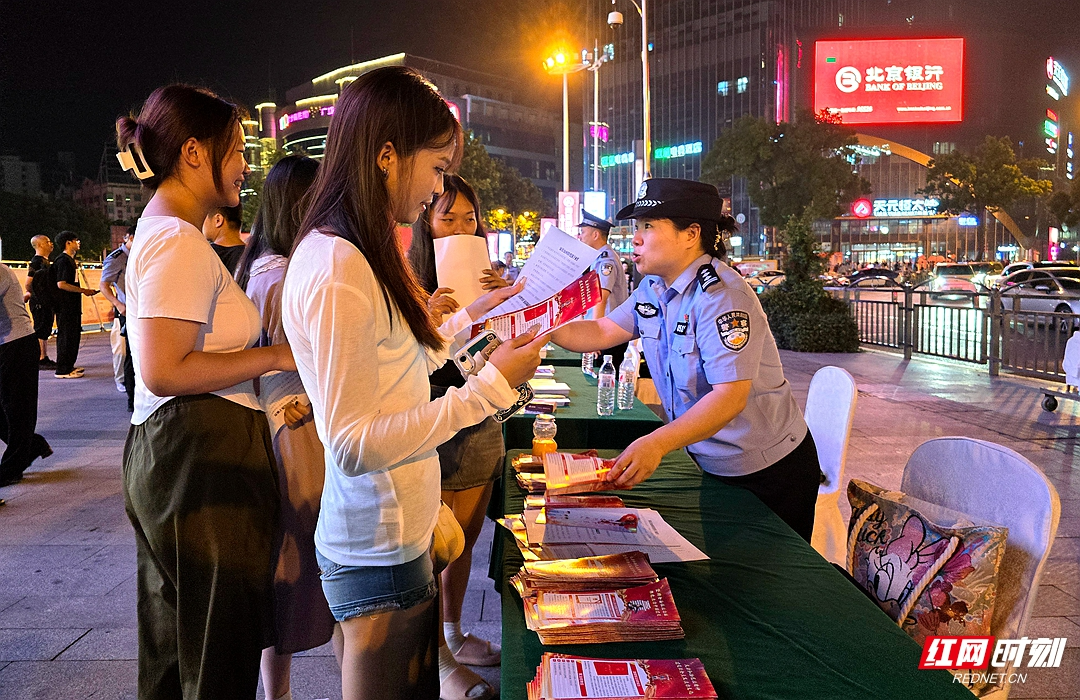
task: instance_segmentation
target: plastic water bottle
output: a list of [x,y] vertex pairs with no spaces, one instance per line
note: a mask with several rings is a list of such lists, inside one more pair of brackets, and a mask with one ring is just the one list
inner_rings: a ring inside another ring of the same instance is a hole
[[581,368],[584,375],[596,377],[596,373],[594,368],[594,364],[597,353],[593,352],[582,352]]
[[597,412],[599,416],[610,416],[614,414],[617,388],[616,383],[616,374],[611,355],[605,355],[598,377],[598,387]]
[[618,373],[618,389],[617,404],[619,410],[631,410],[634,405],[636,378],[638,368],[634,358],[634,354],[630,352],[626,352],[623,360],[620,365]]

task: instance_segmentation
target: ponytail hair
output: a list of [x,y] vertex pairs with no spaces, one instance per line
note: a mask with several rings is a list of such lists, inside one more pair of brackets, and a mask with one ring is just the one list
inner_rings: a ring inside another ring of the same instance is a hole
[[734,218],[728,215],[721,215],[719,221],[712,221],[690,218],[681,218],[675,217],[671,218],[673,225],[680,230],[685,230],[693,224],[698,224],[701,230],[700,238],[704,254],[723,260],[727,254],[724,239],[739,230]]
[[174,84],[159,88],[152,93],[138,112],[119,117],[116,122],[117,146],[120,150],[137,150],[153,174],[140,182],[149,189],[154,191],[166,180],[175,174],[183,144],[190,138],[210,144],[211,166],[214,184],[218,191],[222,190],[222,165],[236,139],[236,128],[247,114],[242,108],[222,99],[208,89],[182,84]]

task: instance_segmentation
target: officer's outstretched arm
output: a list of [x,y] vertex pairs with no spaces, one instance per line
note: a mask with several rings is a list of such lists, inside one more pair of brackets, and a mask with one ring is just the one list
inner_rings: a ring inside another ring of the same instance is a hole
[[629,488],[645,480],[655,471],[661,460],[668,453],[706,439],[716,434],[745,408],[751,388],[751,379],[714,385],[709,393],[699,399],[693,406],[677,419],[634,441],[618,458],[605,478],[621,488]]
[[568,350],[576,352],[591,352],[603,350],[630,341],[633,337],[632,333],[624,329],[608,318],[603,318],[595,321],[583,320],[571,322],[557,329],[551,333],[551,341]]

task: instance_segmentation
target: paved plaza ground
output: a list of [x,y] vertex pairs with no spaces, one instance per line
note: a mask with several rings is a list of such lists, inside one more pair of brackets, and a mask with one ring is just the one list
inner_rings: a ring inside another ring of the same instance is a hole
[[[134,540],[123,509],[120,466],[128,419],[124,398],[113,385],[107,335],[86,334],[79,362],[88,369],[84,380],[61,380],[42,372],[39,430],[51,442],[56,454],[31,468],[23,482],[0,490],[7,504],[0,508],[0,699],[134,699],[136,667]],[[892,488],[899,487],[904,462],[916,445],[935,436],[960,435],[989,440],[1013,448],[1036,463],[1056,485],[1061,499],[1062,518],[1026,635],[1069,638],[1061,669],[1032,671],[1026,684],[1013,686],[1013,698],[1080,698],[1080,403],[1067,401],[1053,414],[1041,411],[1038,389],[1047,383],[1010,377],[991,380],[984,367],[925,360],[906,362],[896,355],[870,351],[854,355],[782,354],[786,373],[802,403],[814,371],[831,363],[851,371],[860,387],[846,474]],[[464,626],[494,640],[499,636],[499,607],[487,575],[486,555],[493,528],[489,522],[477,551]],[[294,697],[298,700],[341,697],[336,665],[327,647],[300,656],[294,663]],[[483,669],[490,682],[498,683],[497,669]]]

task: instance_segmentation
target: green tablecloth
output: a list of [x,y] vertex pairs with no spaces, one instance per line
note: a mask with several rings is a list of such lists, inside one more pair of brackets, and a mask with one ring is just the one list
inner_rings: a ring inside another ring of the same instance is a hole
[[578,353],[566,350],[558,346],[552,346],[554,349],[546,351],[546,357],[540,362],[547,365],[553,365],[557,367],[576,367],[580,369],[581,363],[581,353]]
[[[556,441],[560,449],[624,449],[629,443],[661,426],[663,421],[636,398],[633,409],[625,411],[616,410],[613,416],[601,417],[596,414],[597,380],[583,375],[580,370],[569,367],[556,367],[556,380],[568,384],[571,389],[569,406],[559,407],[555,414],[557,428]],[[532,429],[535,415],[520,413],[506,421],[504,428],[507,449],[531,449],[533,436]]]
[[[506,581],[523,563],[510,533],[498,527],[492,563],[500,575],[495,584],[502,594],[502,642],[501,699],[512,700],[526,697],[526,683],[533,678],[543,651],[607,658],[701,658],[720,698],[758,699],[817,698],[893,698],[911,700],[973,697],[945,671],[918,671],[920,647],[751,493],[703,475],[682,451],[667,456],[656,474],[633,490],[619,493],[630,507],[655,507],[671,525],[710,556],[710,561],[654,565],[659,576],[668,578],[686,635],[685,640],[648,643],[602,644],[542,647],[536,634],[525,627],[521,601]],[[508,486],[501,502],[505,513],[522,512],[523,494],[514,482],[508,454],[506,469]]]

